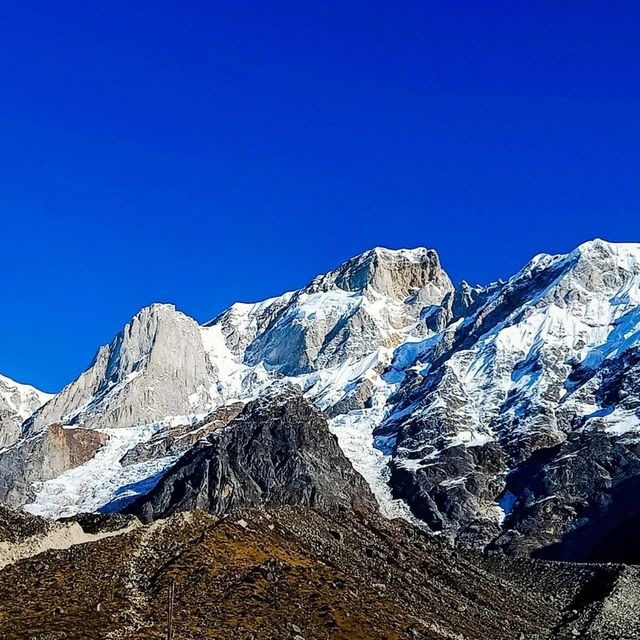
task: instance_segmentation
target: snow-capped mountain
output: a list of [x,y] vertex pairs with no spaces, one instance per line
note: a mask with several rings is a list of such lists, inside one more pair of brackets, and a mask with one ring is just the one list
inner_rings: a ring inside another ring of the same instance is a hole
[[203,327],[170,305],[153,305],[140,311],[110,344],[100,348],[90,368],[23,424],[26,437],[37,437],[54,424],[106,431],[110,436],[108,444],[82,469],[69,469],[63,478],[43,477],[45,484],[24,497],[33,512],[56,515],[105,506],[96,503],[95,479],[98,475],[105,505],[123,485],[141,482],[175,462],[177,453],[172,448],[157,459],[127,465],[126,473],[119,467],[122,456],[150,438],[159,439],[167,429],[194,424],[219,407],[251,399],[276,380],[287,379],[303,389],[309,398],[339,422],[345,409],[360,409],[375,404],[375,419],[365,414],[345,425],[334,425],[346,447],[352,449],[358,470],[385,493],[386,502],[393,503],[387,485],[378,478],[387,471],[384,455],[373,449],[371,433],[386,397],[380,375],[390,361],[393,348],[409,339],[417,339],[432,332],[420,318],[438,306],[453,288],[434,251],[422,249],[408,250],[375,249],[353,259],[329,274],[315,278],[307,287],[257,304],[236,304]]
[[[636,444],[640,431],[640,245],[611,243],[595,240],[564,256],[539,255],[510,279],[481,287],[462,283],[454,287],[433,250],[371,250],[318,277],[302,289],[254,304],[237,303],[203,326],[168,304],[154,305],[139,312],[110,344],[100,349],[88,370],[28,418],[22,428],[25,437],[0,456],[1,483],[10,484],[28,450],[50,448],[52,424],[74,432],[72,451],[83,450],[82,465],[67,453],[62,472],[31,475],[21,496],[11,498],[33,512],[56,516],[122,505],[149,489],[197,440],[234,419],[240,406],[260,395],[277,380],[296,385],[324,415],[353,467],[366,479],[385,514],[419,519],[432,529],[463,542],[528,553],[565,539],[600,518],[621,527],[620,513],[640,475],[640,452]],[[82,429],[103,435],[79,440]],[[97,449],[87,460],[87,441]]]
[[375,249],[346,263],[336,271],[317,278],[304,289],[256,304],[236,304],[203,327],[171,305],[155,304],[140,311],[124,328],[111,344],[100,348],[90,368],[32,417],[27,426],[28,432],[56,422],[91,427],[126,427],[146,424],[172,416],[197,414],[228,401],[247,396],[269,379],[285,376],[299,376],[369,356],[378,347],[394,347],[410,337],[423,335],[426,327],[418,321],[423,308],[440,304],[452,287],[434,252],[425,249],[397,251]]
[[20,425],[35,411],[54,396],[41,391],[32,386],[18,383],[0,374],[0,449],[14,443],[20,437]]
[[[566,256],[539,255],[506,283],[498,287],[474,313],[453,321],[442,332],[421,342],[401,346],[396,353],[394,367],[403,369],[404,381],[377,433],[380,442],[393,449],[392,486],[431,527],[470,542],[493,540],[523,550],[553,542],[581,526],[581,520],[605,513],[609,492],[640,471],[637,443],[640,432],[640,245],[609,244],[598,240],[582,245]],[[618,466],[611,458],[611,450],[595,452],[596,443],[602,445],[601,435],[626,461]]]

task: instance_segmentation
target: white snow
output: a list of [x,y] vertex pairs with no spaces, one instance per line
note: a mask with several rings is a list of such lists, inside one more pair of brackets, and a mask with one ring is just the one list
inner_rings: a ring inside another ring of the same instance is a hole
[[466,447],[475,447],[482,446],[485,444],[494,440],[494,436],[488,433],[484,433],[471,429],[462,429],[454,436],[447,439],[446,447],[453,447],[462,445]]
[[19,383],[5,376],[0,374],[0,399],[2,399],[8,408],[23,420],[26,420],[37,409],[53,397],[53,394],[49,394],[41,391],[33,386]]
[[620,435],[629,434],[640,435],[640,410],[631,410],[615,409],[602,418],[606,426],[605,431],[613,435]]
[[391,260],[399,258],[409,262],[418,263],[423,261],[428,252],[428,249],[424,247],[419,247],[412,249],[390,249],[382,247],[375,247],[372,251],[385,258]]
[[337,436],[339,445],[352,464],[355,470],[362,475],[369,485],[380,507],[382,514],[389,518],[403,518],[412,522],[416,521],[405,502],[401,500],[393,498],[388,482],[390,474],[388,466],[391,456],[384,453],[374,446],[373,431],[381,420],[380,407],[370,409],[365,409],[338,416],[329,421],[329,429]]
[[[272,297],[259,302],[251,303],[237,302],[231,305],[222,315],[228,315],[232,323],[240,333],[248,333],[251,328],[256,326],[257,318],[272,306],[278,304],[286,304],[294,295],[296,291],[291,291],[278,296]],[[213,326],[221,318],[220,314],[202,326],[206,327]]]
[[293,316],[298,322],[306,323],[328,318],[342,317],[352,312],[357,305],[361,303],[363,297],[357,293],[352,293],[340,290],[315,293],[301,293],[298,298],[294,310]]
[[249,374],[250,368],[238,361],[227,345],[220,324],[200,328],[205,350],[209,356],[210,360],[217,370],[217,388],[211,390],[212,397],[218,395],[223,400],[238,398],[242,395],[243,380]]
[[163,428],[174,423],[180,424],[184,417],[180,417],[164,422],[145,426],[102,430],[110,437],[107,442],[92,459],[80,466],[72,469],[55,478],[42,483],[37,487],[35,499],[23,509],[35,515],[57,518],[72,516],[84,512],[95,512],[103,509],[112,510],[107,506],[115,501],[121,506],[153,487],[157,476],[173,464],[178,457],[167,457],[125,467],[119,462],[127,452],[139,443],[147,441]]

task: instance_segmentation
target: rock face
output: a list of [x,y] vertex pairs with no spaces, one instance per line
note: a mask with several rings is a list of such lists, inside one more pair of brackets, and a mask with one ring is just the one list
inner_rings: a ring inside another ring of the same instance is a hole
[[15,507],[24,505],[33,494],[37,484],[58,476],[68,470],[83,464],[92,458],[108,439],[105,434],[89,429],[71,429],[56,425],[51,425],[36,435],[18,442],[2,453],[0,468],[0,500],[3,504]]
[[263,363],[278,370],[285,375],[296,375],[342,363],[348,358],[360,358],[372,352],[372,347],[394,347],[409,337],[414,330],[421,330],[415,325],[420,313],[425,308],[440,304],[447,293],[453,289],[451,282],[441,267],[436,252],[425,249],[398,251],[375,249],[353,259],[326,275],[318,277],[306,287],[291,296],[285,305],[279,300],[280,307],[267,327],[248,345],[244,357],[248,364]]
[[40,391],[34,387],[17,383],[7,377],[0,375],[0,449],[14,443],[20,438],[21,432],[20,428],[22,423],[53,396]]
[[640,441],[622,436],[613,436],[596,429],[569,433],[567,440],[556,446],[540,450],[508,475],[506,493],[511,503],[509,514],[504,521],[503,532],[491,543],[491,548],[518,555],[531,555],[548,559],[606,562],[640,563],[640,551],[637,544],[640,521],[638,498],[640,487]]
[[90,368],[64,389],[49,403],[35,414],[25,425],[26,432],[31,433],[53,423],[103,428],[132,426],[151,423],[169,416],[192,414],[202,410],[211,402],[210,387],[214,369],[206,354],[198,323],[178,311],[172,305],[156,304],[141,310],[114,340],[111,344],[100,348]]
[[231,424],[214,432],[182,458],[161,480],[152,492],[133,505],[132,511],[147,520],[163,518],[176,512],[201,508],[219,516],[241,506],[276,506],[288,504],[299,504],[329,511],[345,509],[373,513],[377,508],[375,500],[364,480],[358,475],[342,452],[335,437],[330,433],[325,419],[293,387],[277,387],[250,403]]

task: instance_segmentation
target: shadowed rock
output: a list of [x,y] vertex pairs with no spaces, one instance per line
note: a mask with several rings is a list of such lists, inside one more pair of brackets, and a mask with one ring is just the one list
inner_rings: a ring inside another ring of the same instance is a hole
[[215,514],[222,514],[234,508],[246,506],[296,504],[327,510],[351,509],[362,512],[374,512],[378,507],[365,481],[354,469],[339,447],[336,438],[329,432],[326,419],[306,401],[300,393],[291,387],[278,387],[247,405],[240,415],[228,426],[216,431],[188,453],[165,475],[152,492],[129,508],[147,521],[165,517],[175,512],[201,508]]

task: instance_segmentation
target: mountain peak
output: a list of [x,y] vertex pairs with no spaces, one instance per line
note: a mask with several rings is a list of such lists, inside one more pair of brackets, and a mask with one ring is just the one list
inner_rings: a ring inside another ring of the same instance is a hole
[[0,374],[0,447],[10,444],[19,437],[19,428],[22,422],[54,396],[45,393],[32,386],[20,383]]
[[586,241],[577,246],[577,250],[586,251],[593,249],[605,249],[616,252],[623,251],[634,251],[640,249],[640,243],[628,242],[614,242],[606,240],[602,238],[594,238],[594,239]]
[[195,320],[176,310],[174,304],[156,303],[141,309],[124,327],[109,344],[100,347],[90,367],[30,419],[29,430],[39,430],[53,423],[108,427],[134,426],[152,423],[165,417],[188,414],[202,410],[209,400],[210,366],[204,347],[200,327]]
[[391,249],[381,246],[377,246],[361,255],[373,254],[382,259],[390,261],[397,260],[406,260],[416,262],[420,262],[425,256],[431,252],[435,253],[434,250],[423,247],[418,247],[411,249],[406,248],[396,249]]
[[336,269],[323,276],[318,276],[310,286],[317,290],[325,290],[329,288],[336,288],[349,292],[358,292],[369,289],[392,299],[404,300],[425,288],[429,290],[427,297],[438,304],[446,293],[453,288],[451,281],[443,269],[436,251],[422,247],[411,249],[389,249],[382,247],[375,247],[347,261]]
[[613,260],[617,266],[629,269],[636,265],[640,265],[640,244],[636,243],[615,243],[596,238],[596,239],[585,242],[578,246],[570,255],[578,259],[599,260]]
[[141,308],[133,317],[132,320],[169,315],[176,314],[180,314],[173,303],[155,302]]

